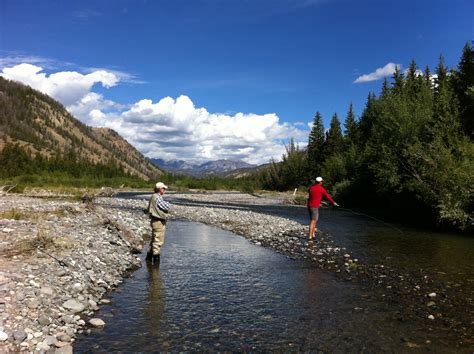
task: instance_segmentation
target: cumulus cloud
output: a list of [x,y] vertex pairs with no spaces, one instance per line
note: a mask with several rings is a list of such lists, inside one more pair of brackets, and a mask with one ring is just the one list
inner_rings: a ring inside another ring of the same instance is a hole
[[118,81],[117,76],[112,73],[102,70],[96,71],[85,75],[75,71],[66,71],[50,74],[49,76],[44,73],[42,67],[27,63],[23,63],[10,67],[4,67],[0,75],[7,79],[12,80],[19,81],[53,97],[65,105],[68,106],[76,103],[91,91],[92,86],[97,83],[101,83],[106,88],[112,87],[116,85]]
[[395,72],[396,68],[401,69],[402,65],[393,63],[388,63],[382,68],[377,68],[374,72],[367,74],[362,75],[357,78],[354,82],[355,83],[362,83],[366,82],[375,81],[391,75]]
[[[249,113],[237,113],[233,115],[221,113],[210,113],[204,108],[196,107],[189,97],[182,95],[177,98],[165,97],[155,103],[149,99],[140,100],[118,115],[113,113],[104,115],[101,122],[95,122],[108,127],[113,122],[116,130],[134,145],[151,158],[204,160],[225,159],[242,159],[251,163],[265,163],[272,157],[278,159],[284,152],[284,141],[290,137],[298,138],[304,137],[308,134],[286,123],[280,123],[279,118],[276,114],[272,113],[260,115]],[[100,116],[95,112],[96,117]]]
[[128,105],[123,105],[107,99],[101,94],[92,91],[95,84],[99,84],[106,88],[110,88],[118,84],[121,79],[116,73],[105,70],[97,70],[84,74],[74,71],[64,71],[48,74],[44,73],[42,67],[27,63],[23,63],[9,67],[5,67],[0,75],[8,79],[22,82],[51,96],[63,103],[72,115],[89,125],[114,129],[145,155],[151,158],[176,159],[199,161],[222,159],[241,159],[251,163],[266,163],[271,158],[279,159],[285,151],[284,142],[291,138],[306,140],[307,132],[287,123],[281,122],[275,113],[262,114],[246,113],[213,113],[202,107],[196,107],[190,97],[182,95],[176,98],[165,97],[155,101],[147,98]]

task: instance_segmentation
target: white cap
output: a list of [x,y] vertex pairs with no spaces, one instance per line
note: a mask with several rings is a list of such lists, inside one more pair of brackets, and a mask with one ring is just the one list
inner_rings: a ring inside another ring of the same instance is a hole
[[164,183],[160,182],[156,183],[155,187],[156,189],[160,189],[162,188],[166,189],[168,188]]
[[319,183],[323,181],[323,178],[321,177],[317,177],[316,180],[316,182],[320,182]]

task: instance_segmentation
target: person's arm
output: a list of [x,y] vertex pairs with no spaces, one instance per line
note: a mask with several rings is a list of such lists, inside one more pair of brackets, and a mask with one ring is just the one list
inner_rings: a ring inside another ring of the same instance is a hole
[[163,211],[167,213],[171,208],[171,204],[163,200],[164,199],[160,196],[158,196],[157,199],[156,203],[158,208]]
[[324,196],[335,206],[339,206],[340,205],[336,203],[327,192],[323,187],[322,191]]

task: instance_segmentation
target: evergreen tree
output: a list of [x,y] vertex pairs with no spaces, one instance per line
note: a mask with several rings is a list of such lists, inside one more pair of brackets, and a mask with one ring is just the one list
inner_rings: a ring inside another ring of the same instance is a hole
[[353,110],[353,106],[351,102],[344,124],[345,128],[345,137],[344,135],[345,144],[344,159],[345,171],[350,177],[354,178],[357,169],[360,161],[360,156],[358,147],[359,141],[359,128]]
[[313,125],[308,139],[307,154],[307,161],[308,167],[309,179],[311,179],[321,171],[322,162],[324,161],[324,150],[325,138],[324,127],[321,114],[318,111],[315,116],[313,121]]
[[[360,141],[359,142],[360,148],[364,148],[366,146],[367,142],[372,134],[373,126],[377,119],[378,115],[377,100],[374,93],[369,93],[364,111],[363,112],[360,119],[359,126]],[[387,88],[387,95],[389,92]]]
[[356,144],[358,141],[358,125],[353,111],[353,107],[352,103],[350,103],[349,108],[344,124],[345,130],[344,135],[345,133],[345,138],[348,143],[348,145]]
[[463,49],[462,55],[459,63],[456,78],[456,92],[460,105],[462,128],[465,134],[469,136],[472,140],[474,137],[474,48],[472,48],[468,42]]
[[450,80],[448,76],[448,71],[444,64],[444,58],[440,57],[439,63],[436,72],[437,76],[434,96],[433,119],[433,123],[430,129],[434,137],[444,139],[447,145],[454,145],[459,138],[459,135],[461,122],[459,114],[459,108],[457,99]]
[[334,113],[331,120],[329,129],[326,137],[325,152],[326,158],[332,155],[337,154],[341,154],[344,148],[344,141],[342,133],[341,126],[340,122],[338,118],[337,113]]

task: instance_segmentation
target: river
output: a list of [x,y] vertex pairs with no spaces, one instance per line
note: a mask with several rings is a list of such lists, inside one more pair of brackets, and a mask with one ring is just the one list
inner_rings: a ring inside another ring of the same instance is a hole
[[[120,288],[111,294],[112,304],[103,306],[96,316],[104,319],[108,325],[102,330],[93,330],[89,336],[80,336],[74,348],[79,352],[140,351],[271,351],[376,352],[401,352],[411,350],[435,352],[449,352],[454,348],[451,334],[409,321],[401,321],[391,303],[372,297],[369,289],[359,284],[338,279],[330,272],[319,269],[311,262],[292,260],[271,250],[253,245],[244,238],[216,228],[191,222],[177,220],[170,222],[160,267],[142,267],[127,278]],[[319,228],[332,235],[336,243],[346,248],[364,261],[395,266],[406,272],[414,269],[438,276],[449,284],[463,286],[467,294],[472,296],[474,272],[469,264],[474,257],[474,239],[459,235],[428,232],[389,224],[371,217],[347,210],[324,209],[321,213]],[[306,208],[288,206],[239,204],[230,206],[286,217],[306,223]],[[174,203],[191,204],[177,196],[170,196]],[[213,207],[229,208],[229,203],[213,203]],[[193,205],[206,203],[196,201]]]

